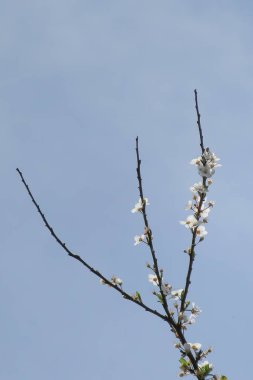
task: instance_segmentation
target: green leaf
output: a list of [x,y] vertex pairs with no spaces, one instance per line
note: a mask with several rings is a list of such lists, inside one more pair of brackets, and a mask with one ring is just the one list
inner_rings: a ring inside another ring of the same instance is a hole
[[179,360],[179,361],[181,364],[181,368],[188,367],[190,366],[190,362],[189,362],[183,358],[181,357]]
[[136,293],[136,297],[141,303],[142,301],[142,299],[140,294],[137,290]]
[[163,305],[163,298],[161,294],[157,293],[156,292],[157,299],[158,297],[158,302],[162,303]]
[[226,376],[222,375],[220,380],[228,380],[228,378]]

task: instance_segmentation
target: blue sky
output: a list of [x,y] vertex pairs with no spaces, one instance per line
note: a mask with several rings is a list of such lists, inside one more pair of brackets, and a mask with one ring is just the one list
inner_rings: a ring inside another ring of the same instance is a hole
[[175,289],[182,287],[188,259],[182,252],[189,244],[190,234],[177,222],[187,217],[184,207],[190,196],[189,187],[198,180],[197,172],[188,162],[200,153],[194,106],[194,88],[198,89],[205,143],[221,158],[223,166],[217,171],[210,194],[216,204],[210,216],[207,238],[199,247],[194,269],[190,299],[198,304],[203,311],[196,324],[189,331],[189,340],[213,347],[214,351],[209,358],[218,372],[224,373],[232,380],[248,376],[251,370],[252,265],[252,186],[253,94],[252,3],[248,1],[132,1],[28,0],[2,2],[0,18],[0,97],[2,202],[0,288],[2,304],[0,353],[3,362],[0,371],[3,380],[77,380],[88,378],[93,380],[178,378],[178,352],[173,348],[174,338],[163,323],[124,300],[108,288],[100,286],[96,278],[64,254],[45,229],[22,186],[15,170],[19,166],[28,181],[40,205],[58,234],[70,248],[108,276],[115,274],[124,279],[124,288],[130,292],[139,290],[147,302],[158,307],[151,294],[152,285],[148,283],[145,263],[150,259],[144,246],[133,247],[133,236],[142,232],[142,219],[129,212],[138,199],[135,165],[135,137],[139,135],[145,195],[150,199],[149,217],[154,236],[154,244],[166,277]]

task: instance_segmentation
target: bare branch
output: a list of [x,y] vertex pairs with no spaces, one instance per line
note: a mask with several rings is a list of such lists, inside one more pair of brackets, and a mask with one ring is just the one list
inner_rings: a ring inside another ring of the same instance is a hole
[[203,137],[202,129],[200,119],[201,116],[199,112],[198,101],[198,96],[196,88],[194,91],[195,97],[195,105],[197,116],[197,123],[199,131],[200,139],[200,146],[203,154],[205,150],[204,146]]
[[175,322],[169,311],[167,302],[166,297],[162,289],[162,278],[160,270],[158,265],[158,261],[156,255],[153,245],[153,241],[152,232],[149,226],[146,210],[146,204],[143,193],[142,181],[141,172],[141,162],[139,154],[138,137],[136,139],[136,147],[137,167],[136,169],[137,173],[138,185],[140,196],[142,203],[143,207],[142,208],[142,212],[145,228],[147,239],[147,245],[149,246],[151,254],[153,261],[153,266],[155,274],[158,280],[158,283],[163,302],[162,304],[166,314],[167,315],[170,322],[171,323],[175,324]]
[[36,201],[28,185],[23,176],[22,172],[17,168],[17,171],[33,203],[42,219],[45,224],[45,226],[49,231],[58,244],[66,251],[68,255],[78,261],[88,269],[95,275],[101,279],[106,284],[113,288],[122,295],[124,299],[131,301],[152,314],[162,319],[167,322],[168,322],[167,316],[160,313],[154,309],[151,308],[138,299],[134,299],[134,297],[124,291],[118,286],[114,284],[97,270],[92,267],[86,262],[78,255],[74,254],[58,236],[54,231],[54,230],[48,222],[47,219],[41,210],[39,205]]

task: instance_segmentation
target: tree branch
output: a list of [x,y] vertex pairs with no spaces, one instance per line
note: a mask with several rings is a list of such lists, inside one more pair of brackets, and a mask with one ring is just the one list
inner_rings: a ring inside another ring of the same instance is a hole
[[[189,254],[189,258],[190,256],[189,262],[185,285],[182,299],[181,300],[181,305],[180,310],[182,313],[185,309],[185,303],[188,293],[191,282],[191,276],[193,268],[193,265],[195,257],[195,250],[197,231],[197,227],[195,227],[193,232],[192,235],[192,239]],[[197,92],[197,91],[195,88],[194,92],[195,96],[195,105],[197,116],[197,123],[199,132],[200,140],[200,146],[202,151],[202,155],[204,154],[205,150],[204,146],[202,129],[200,119],[201,116],[199,112]],[[200,199],[198,208],[196,216],[196,219],[199,220],[201,215],[201,209],[207,193],[203,193],[200,195]],[[204,176],[202,181],[204,189],[206,186],[206,179]],[[205,162],[202,163],[205,165]]]
[[167,322],[168,322],[167,316],[160,313],[154,309],[151,308],[138,299],[136,299],[132,296],[126,292],[122,290],[122,288],[114,284],[97,270],[91,266],[78,255],[74,254],[58,236],[47,220],[39,205],[36,201],[28,185],[23,176],[22,172],[17,168],[17,171],[26,189],[28,194],[42,219],[45,224],[45,226],[49,231],[58,244],[66,251],[69,256],[78,261],[88,269],[95,275],[101,279],[106,284],[113,288],[123,296],[123,298],[128,300],[136,304],[147,311],[156,316]]
[[[153,268],[156,276],[158,280],[158,284],[160,292],[162,299],[162,305],[167,316],[167,321],[176,337],[181,341],[182,345],[188,342],[185,338],[180,325],[176,323],[174,319],[169,310],[167,300],[165,295],[162,289],[162,281],[161,270],[159,269],[158,262],[155,251],[153,246],[152,237],[152,232],[149,226],[146,210],[146,203],[144,197],[142,184],[141,169],[141,162],[139,152],[138,139],[137,135],[136,142],[136,148],[137,166],[136,170],[137,172],[138,186],[141,200],[142,204],[142,213],[146,232],[147,240],[147,245],[149,246],[151,254],[153,261]],[[197,361],[191,352],[188,352],[187,355],[191,362],[194,369],[195,374],[199,380],[201,378],[197,376],[198,367]]]
[[199,112],[198,101],[198,96],[196,88],[194,91],[195,97],[195,105],[197,116],[197,123],[199,131],[200,141],[200,146],[203,154],[205,150],[204,146],[203,137],[202,129],[200,119],[201,116]]

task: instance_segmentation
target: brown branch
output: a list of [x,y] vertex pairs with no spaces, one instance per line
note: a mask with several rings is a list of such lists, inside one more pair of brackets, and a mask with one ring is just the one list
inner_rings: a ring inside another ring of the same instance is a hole
[[[136,142],[136,148],[137,166],[136,170],[137,172],[138,186],[141,200],[142,204],[142,213],[146,232],[147,240],[147,245],[149,246],[151,254],[153,261],[153,268],[156,276],[158,280],[158,284],[160,292],[162,299],[162,305],[167,316],[167,321],[171,328],[171,330],[180,341],[183,345],[187,342],[181,329],[181,325],[175,322],[175,321],[169,310],[167,300],[165,295],[162,289],[162,276],[160,275],[161,271],[159,269],[158,262],[155,251],[153,246],[152,237],[152,232],[149,226],[146,210],[146,205],[143,193],[142,179],[141,174],[141,162],[139,152],[138,139],[137,135]],[[194,369],[194,373],[199,380],[201,378],[197,375],[198,367],[198,361],[190,351],[187,355],[191,362]]]
[[146,210],[146,204],[144,199],[142,183],[141,170],[141,162],[139,154],[138,137],[136,139],[136,147],[137,167],[136,169],[137,173],[138,185],[141,201],[143,206],[142,207],[142,212],[145,228],[147,239],[147,245],[149,246],[151,254],[153,261],[153,268],[156,276],[158,280],[158,284],[162,298],[163,303],[162,304],[166,314],[167,315],[170,322],[170,323],[175,324],[175,322],[169,311],[167,302],[166,297],[162,289],[162,276],[161,276],[155,251],[153,245],[153,241],[152,232],[149,226]]
[[[185,308],[185,303],[188,293],[191,282],[191,276],[193,268],[193,265],[195,257],[195,249],[196,241],[197,227],[195,227],[193,231],[191,245],[189,253],[189,258],[190,256],[189,262],[185,285],[183,295],[183,296],[181,300],[180,312],[184,312]],[[197,116],[197,123],[199,131],[200,141],[200,146],[202,151],[202,155],[204,154],[205,150],[204,146],[202,129],[200,119],[201,116],[199,112],[197,92],[197,91],[195,88],[194,92],[195,96],[195,105]],[[199,220],[201,215],[201,209],[207,193],[203,193],[200,195],[200,199],[196,217],[197,220]],[[207,178],[203,177],[203,186],[205,189],[206,185],[206,179]],[[202,163],[205,165],[206,161]]]
[[32,194],[30,189],[23,176],[22,172],[17,168],[17,171],[33,203],[42,219],[45,224],[45,226],[50,232],[52,236],[56,241],[67,253],[71,257],[78,261],[88,269],[95,275],[101,279],[106,284],[113,288],[123,296],[127,300],[131,301],[152,314],[162,319],[167,322],[168,322],[167,316],[160,313],[154,309],[149,307],[141,301],[136,299],[132,296],[123,290],[118,286],[114,284],[103,275],[97,270],[92,267],[78,255],[74,254],[58,236],[54,231],[50,224],[48,223],[47,219],[41,210],[39,205],[36,201]]
[[[185,303],[188,293],[191,282],[191,276],[193,268],[193,265],[195,257],[195,249],[197,233],[197,227],[199,226],[196,226],[193,231],[191,244],[189,252],[189,262],[185,285],[183,295],[181,301],[180,312],[184,312],[185,310]],[[201,208],[205,198],[206,194],[207,193],[202,193],[200,197],[200,200],[196,218],[198,221],[200,218],[201,212]],[[204,183],[205,179],[203,179]]]
[[201,116],[199,112],[198,101],[198,96],[196,88],[194,91],[195,97],[195,105],[197,116],[197,123],[199,131],[200,141],[200,146],[203,154],[205,150],[204,145],[203,139],[203,135],[202,131],[201,122],[200,120]]

